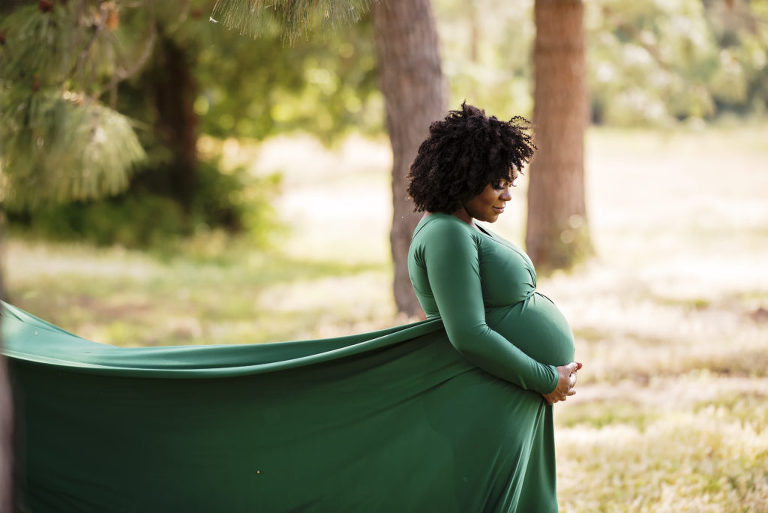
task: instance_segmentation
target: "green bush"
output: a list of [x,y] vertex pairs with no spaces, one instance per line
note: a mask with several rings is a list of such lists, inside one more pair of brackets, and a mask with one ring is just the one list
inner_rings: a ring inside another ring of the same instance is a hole
[[101,245],[119,245],[135,248],[154,248],[163,247],[180,238],[215,229],[222,229],[229,233],[246,235],[259,245],[266,245],[270,232],[277,226],[270,200],[277,192],[281,176],[275,175],[260,179],[251,177],[242,169],[224,173],[218,169],[218,160],[201,163],[196,171],[194,190],[186,205],[173,196],[174,191],[157,187],[156,177],[163,174],[163,169],[147,169],[137,174],[126,193],[94,201],[81,201],[59,204],[49,204],[7,211],[8,226],[11,231],[54,240],[79,240]]

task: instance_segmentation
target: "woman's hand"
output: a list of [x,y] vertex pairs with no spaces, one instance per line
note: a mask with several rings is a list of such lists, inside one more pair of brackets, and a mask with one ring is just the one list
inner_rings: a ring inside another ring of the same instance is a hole
[[576,374],[578,370],[582,368],[582,363],[578,362],[572,362],[566,365],[556,367],[559,377],[557,386],[553,391],[547,394],[542,394],[545,399],[550,405],[560,401],[565,401],[568,396],[575,395]]

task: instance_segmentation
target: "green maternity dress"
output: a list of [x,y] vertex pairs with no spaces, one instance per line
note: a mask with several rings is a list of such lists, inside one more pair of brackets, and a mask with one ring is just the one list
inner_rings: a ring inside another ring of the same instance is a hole
[[416,228],[409,252],[409,273],[418,298],[428,318],[442,318],[450,342],[466,359],[485,371],[501,379],[505,386],[501,396],[492,398],[479,394],[474,401],[499,401],[504,406],[493,421],[503,435],[495,458],[505,460],[507,471],[498,503],[490,511],[550,512],[557,511],[552,407],[547,405],[540,394],[550,392],[557,386],[558,376],[554,367],[574,361],[574,345],[571,331],[566,320],[550,299],[536,292],[536,274],[532,263],[526,254],[510,243],[484,230],[478,230],[451,215],[436,213],[424,218]]
[[483,234],[449,215],[435,214],[421,221],[413,240],[409,262],[415,289],[430,318],[423,322],[341,338],[253,345],[216,345],[181,347],[121,348],[86,341],[10,305],[3,305],[3,350],[9,358],[15,404],[15,483],[19,512],[104,512],[411,513],[548,512],[557,511],[551,411],[539,394],[553,390],[557,379],[553,366],[573,360],[573,341],[565,320],[549,299],[535,293],[535,273],[526,255],[497,237]]

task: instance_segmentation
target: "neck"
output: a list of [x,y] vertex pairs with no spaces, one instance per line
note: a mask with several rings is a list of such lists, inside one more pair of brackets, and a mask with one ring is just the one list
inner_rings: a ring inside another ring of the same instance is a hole
[[453,212],[452,211],[452,215],[456,217],[462,221],[470,225],[474,226],[473,219],[466,210],[463,206],[461,208]]

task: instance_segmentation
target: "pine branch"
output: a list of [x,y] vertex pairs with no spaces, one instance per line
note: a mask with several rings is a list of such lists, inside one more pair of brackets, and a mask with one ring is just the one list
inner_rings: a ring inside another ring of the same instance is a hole
[[27,206],[45,202],[95,198],[119,192],[126,188],[133,166],[146,157],[129,119],[100,103],[97,98],[107,86],[114,104],[117,83],[138,72],[151,56],[155,38],[153,0],[143,0],[141,5],[149,7],[148,37],[143,40],[140,55],[124,68],[119,61],[121,42],[114,31],[118,28],[117,3],[98,0],[79,0],[52,3],[44,11],[33,5],[18,8],[0,23],[0,31],[5,37],[0,53],[0,145],[3,149],[0,176],[4,204],[8,206]]
[[4,148],[0,181],[3,185],[4,204],[11,207],[31,206],[43,203],[90,199],[118,193],[126,188],[133,167],[146,157],[128,118],[81,94],[66,92],[62,94],[42,91],[37,94],[15,99],[14,110],[3,109],[0,119],[0,140]]
[[127,68],[120,68],[115,71],[110,82],[110,90],[114,91],[119,83],[133,76],[142,70],[152,55],[157,38],[157,34],[154,5],[154,0],[145,0],[145,5],[148,16],[148,20],[146,24],[147,35],[146,40],[141,53],[137,59],[133,62],[133,65]]
[[180,14],[179,14],[177,19],[170,24],[166,29],[168,33],[172,33],[176,31],[188,19],[190,12],[191,7],[190,0],[179,0],[183,4],[179,10]]
[[37,89],[44,88],[49,84],[62,82],[71,68],[72,56],[70,50],[74,29],[69,11],[59,8],[42,14],[35,5],[18,8],[1,22],[0,30],[5,36],[5,43],[0,49],[0,78],[19,87],[24,87]]
[[256,37],[267,32],[270,24],[276,21],[283,25],[285,39],[291,43],[299,36],[306,36],[310,30],[320,25],[335,27],[341,25],[355,23],[369,10],[372,3],[380,0],[216,0],[210,19],[214,23],[221,22],[226,28],[236,30],[241,34]]
[[82,75],[82,71],[84,67],[85,63],[89,56],[91,48],[98,38],[103,30],[108,18],[109,14],[108,10],[103,6],[106,4],[102,4],[99,9],[100,13],[99,19],[96,25],[92,29],[92,35],[83,47],[80,52],[76,62],[69,74],[70,76],[78,72],[78,75]]

